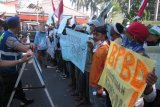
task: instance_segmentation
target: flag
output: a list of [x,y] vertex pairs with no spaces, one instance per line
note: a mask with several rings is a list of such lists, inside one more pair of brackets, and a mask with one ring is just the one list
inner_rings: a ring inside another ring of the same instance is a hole
[[146,8],[148,1],[149,0],[142,0],[139,10],[137,16],[141,17],[143,13],[145,8]]
[[54,2],[55,1],[51,0],[52,4],[53,12],[55,12]]
[[63,0],[61,0],[59,6],[55,11],[55,15],[58,19],[58,24],[62,18],[63,12]]
[[136,21],[142,17],[145,7],[146,8],[148,1],[149,0],[142,0],[139,10],[136,17],[134,17],[133,21]]

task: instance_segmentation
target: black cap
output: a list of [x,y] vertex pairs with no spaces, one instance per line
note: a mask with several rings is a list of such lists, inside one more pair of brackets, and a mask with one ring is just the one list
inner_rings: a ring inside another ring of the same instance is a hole
[[18,27],[19,23],[19,21],[20,21],[18,16],[14,16],[12,17],[11,17],[6,21],[8,26],[8,28],[13,28]]
[[95,28],[94,33],[101,33],[106,35],[107,32],[106,28],[107,30],[106,26],[100,26]]

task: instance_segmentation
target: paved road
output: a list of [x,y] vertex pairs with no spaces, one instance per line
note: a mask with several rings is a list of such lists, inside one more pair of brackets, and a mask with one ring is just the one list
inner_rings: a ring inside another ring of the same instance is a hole
[[[55,72],[55,68],[44,68],[43,71],[43,77],[45,81],[46,85],[52,99],[55,106],[56,107],[75,107],[74,104],[75,103],[74,98],[72,95],[71,97],[69,91],[68,93],[69,88],[68,83],[69,85],[69,81],[68,79],[64,80],[61,79],[59,73]],[[25,90],[26,94],[28,98],[33,98],[35,102],[31,105],[27,106],[28,107],[51,107],[49,102],[43,89],[38,89],[34,90]],[[24,86],[26,85],[37,86],[41,86],[40,82],[32,64],[28,64],[25,69],[25,72],[23,73],[22,80]],[[11,107],[19,107],[19,101],[15,99],[16,100],[13,100]],[[78,106],[81,107],[89,107],[86,105],[81,105],[83,106]]]

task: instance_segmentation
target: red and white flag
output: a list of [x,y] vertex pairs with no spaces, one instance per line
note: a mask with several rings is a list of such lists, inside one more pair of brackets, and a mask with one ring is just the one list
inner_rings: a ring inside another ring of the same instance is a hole
[[141,17],[143,14],[145,8],[146,8],[148,1],[149,0],[142,0],[141,5],[138,12],[137,16]]
[[136,17],[133,19],[133,21],[137,20],[142,17],[143,14],[148,2],[148,0],[142,0],[141,4]]
[[63,14],[63,0],[61,0],[59,6],[55,11],[55,15],[58,19],[58,22],[60,22],[61,18],[62,20]]
[[55,12],[54,1],[55,0],[51,0],[52,4],[53,12]]

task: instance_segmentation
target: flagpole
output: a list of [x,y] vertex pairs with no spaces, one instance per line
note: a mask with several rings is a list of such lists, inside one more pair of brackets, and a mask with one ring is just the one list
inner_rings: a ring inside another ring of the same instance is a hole
[[[38,10],[36,10],[37,14],[37,24],[38,22]],[[37,1],[37,8],[38,6],[38,0]]]

